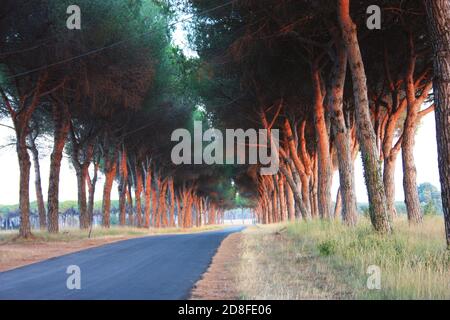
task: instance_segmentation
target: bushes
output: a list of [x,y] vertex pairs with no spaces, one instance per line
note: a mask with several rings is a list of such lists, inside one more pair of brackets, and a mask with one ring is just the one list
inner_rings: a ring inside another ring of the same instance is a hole
[[333,240],[327,240],[320,243],[319,242],[318,249],[319,251],[322,256],[328,256],[333,255],[336,251],[337,242]]

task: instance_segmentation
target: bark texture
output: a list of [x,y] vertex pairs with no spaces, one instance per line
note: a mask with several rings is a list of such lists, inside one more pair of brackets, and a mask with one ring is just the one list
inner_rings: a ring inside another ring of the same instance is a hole
[[[331,110],[331,114],[332,128],[335,139],[335,145],[337,150],[337,154],[339,171],[339,179],[340,183],[339,194],[338,198],[342,207],[342,218],[345,223],[349,225],[354,225],[357,220],[357,211],[355,190],[354,177],[354,168],[351,150],[351,137],[345,121],[343,105],[343,100],[345,80],[347,67],[347,55],[343,46],[339,40],[337,40],[337,58],[333,69],[330,92],[330,101],[329,106]],[[338,200],[335,207],[338,208]],[[335,217],[339,213],[335,211]]]
[[357,36],[356,26],[350,16],[350,0],[338,0],[338,6],[339,20],[346,49],[352,77],[357,129],[357,135],[361,150],[364,169],[364,174],[367,187],[370,206],[370,217],[375,230],[381,233],[390,233],[392,228],[389,219],[386,204],[386,199],[379,160],[379,154],[376,141],[377,141],[373,126],[371,122],[367,88],[367,81],[364,66]]
[[434,54],[434,68],[435,74],[434,83],[435,111],[437,138],[439,167],[442,197],[447,244],[450,249],[450,17],[450,1],[446,0],[425,0],[430,31],[432,39]]
[[47,209],[48,215],[48,231],[51,233],[57,233],[59,230],[59,183],[61,163],[65,144],[70,127],[70,118],[68,110],[68,106],[64,103],[58,104],[54,103],[53,108],[54,134],[54,139],[53,150],[51,155],[50,166]]

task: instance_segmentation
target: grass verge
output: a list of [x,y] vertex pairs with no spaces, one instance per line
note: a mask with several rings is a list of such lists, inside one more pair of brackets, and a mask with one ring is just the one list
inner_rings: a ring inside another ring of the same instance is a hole
[[[406,220],[396,220],[394,235],[384,236],[374,233],[369,222],[363,219],[355,228],[348,228],[337,222],[326,222],[318,221],[271,226],[249,229],[244,239],[239,282],[242,297],[253,299],[385,299],[450,299],[450,253],[446,248],[443,239],[444,233],[442,219],[438,217],[425,218],[424,224],[420,226],[409,226]],[[381,290],[371,290],[367,288],[368,266],[377,265],[381,271]]]

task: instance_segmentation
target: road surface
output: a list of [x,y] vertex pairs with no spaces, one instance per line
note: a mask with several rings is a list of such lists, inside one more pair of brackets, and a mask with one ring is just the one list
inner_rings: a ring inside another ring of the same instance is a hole
[[[193,286],[207,269],[217,249],[224,238],[232,233],[241,231],[244,227],[230,227],[222,230],[190,234],[153,236],[126,240],[54,258],[12,270],[0,273],[0,299],[34,299],[38,300],[67,299],[187,299]],[[73,264],[80,268],[80,279],[81,289],[67,289],[67,279],[73,274],[66,274],[67,268]]]

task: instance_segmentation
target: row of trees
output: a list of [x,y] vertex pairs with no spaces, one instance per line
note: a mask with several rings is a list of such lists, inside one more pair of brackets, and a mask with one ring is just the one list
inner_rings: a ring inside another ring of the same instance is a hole
[[[54,233],[59,231],[59,207],[60,169],[64,151],[68,154],[77,177],[80,229],[89,228],[92,224],[95,193],[99,171],[104,174],[102,214],[104,227],[110,227],[111,193],[114,181],[118,181],[120,223],[143,227],[193,226],[205,223],[219,223],[222,213],[215,198],[199,193],[195,179],[190,179],[185,169],[171,167],[168,142],[172,129],[185,126],[192,118],[196,101],[188,92],[190,80],[194,75],[196,62],[188,59],[172,44],[170,36],[173,11],[161,1],[123,1],[119,0],[77,1],[82,13],[81,30],[66,29],[67,9],[71,1],[2,1],[0,17],[1,114],[12,119],[20,170],[20,237],[31,237],[29,189],[31,162],[34,166],[36,193],[41,228]],[[45,204],[42,190],[39,157],[39,139],[43,136],[52,136],[48,197]]]
[[[436,115],[443,207],[448,240],[450,244],[449,103],[449,1],[364,1],[251,0],[227,1],[222,0],[124,1],[117,0],[79,1],[83,16],[81,30],[67,30],[66,24],[68,1],[11,1],[2,5],[0,16],[1,113],[12,119],[20,168],[20,188],[21,236],[30,237],[29,214],[29,182],[32,156],[41,223],[52,232],[58,232],[58,205],[59,173],[64,149],[68,153],[77,176],[80,228],[87,228],[91,225],[94,194],[99,170],[106,176],[103,191],[103,226],[109,227],[110,198],[114,180],[119,183],[120,223],[142,226],[173,226],[175,222],[184,227],[220,221],[223,209],[237,202],[230,180],[233,176],[240,188],[240,199],[255,207],[259,220],[266,223],[298,218],[306,219],[342,217],[343,222],[351,226],[357,222],[354,171],[354,159],[361,154],[370,206],[370,216],[374,229],[381,233],[391,233],[394,215],[394,178],[396,158],[401,150],[405,201],[410,223],[421,224],[422,215],[417,188],[413,149],[415,134],[421,118],[434,110]],[[169,136],[175,128],[192,128],[192,120],[202,120],[206,126],[221,128],[260,128],[281,130],[280,148],[271,150],[280,158],[280,172],[273,176],[258,176],[258,167],[171,166]],[[188,59],[172,45],[170,37],[174,11],[184,10],[193,17],[188,29],[199,58]],[[47,204],[43,200],[40,182],[38,136],[51,135],[53,139]],[[381,7],[382,30],[367,29],[367,9],[371,4]],[[338,170],[340,186],[337,199],[331,199],[332,176]]]
[[[211,77],[210,85],[204,93],[206,107],[224,127],[251,127],[256,125],[269,130],[276,128],[282,133],[279,150],[273,150],[280,155],[280,172],[273,176],[254,176],[258,197],[257,213],[260,221],[266,223],[298,218],[308,219],[318,217],[325,219],[341,216],[344,223],[354,225],[357,220],[354,174],[354,163],[357,153],[361,154],[370,206],[370,216],[374,229],[381,233],[392,233],[392,219],[396,215],[394,203],[395,187],[394,178],[396,158],[401,150],[405,201],[410,224],[422,223],[422,213],[417,189],[414,156],[415,135],[421,118],[435,110],[436,116],[444,212],[448,243],[450,244],[449,188],[448,99],[449,33],[449,1],[337,1],[245,0],[229,3],[217,0],[201,1],[191,0],[186,10],[198,14],[193,27],[196,48],[202,59],[207,62]],[[367,9],[371,4],[381,7],[382,30],[370,30],[367,26]],[[335,208],[332,207],[331,188],[333,173],[339,171],[339,189]],[[221,10],[202,12],[206,9],[222,5]]]

